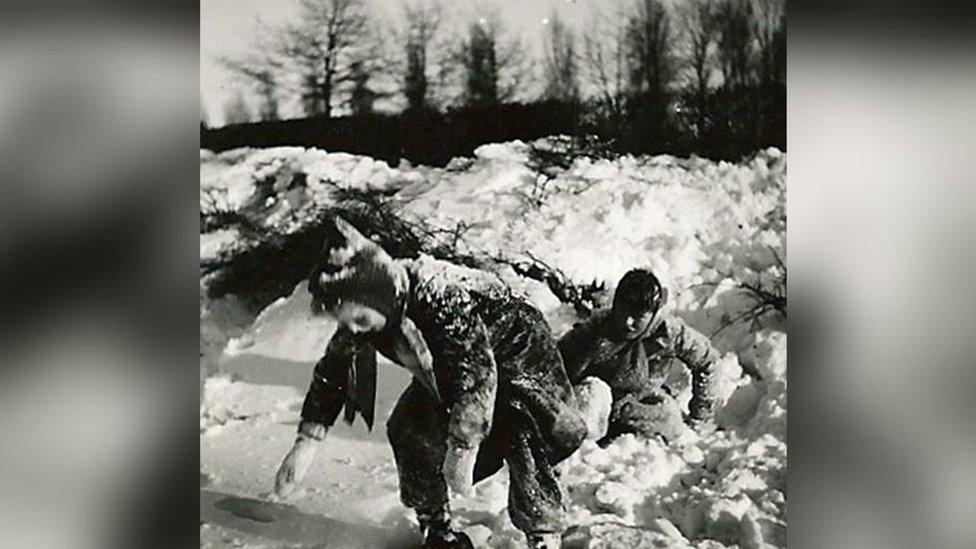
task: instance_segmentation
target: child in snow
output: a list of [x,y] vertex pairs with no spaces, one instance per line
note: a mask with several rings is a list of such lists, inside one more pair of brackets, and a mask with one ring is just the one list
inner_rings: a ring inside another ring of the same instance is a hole
[[386,425],[398,470],[401,502],[416,511],[426,547],[471,547],[470,538],[452,528],[448,489],[469,494],[472,484],[493,474],[507,462],[510,476],[509,513],[515,526],[525,533],[531,547],[558,547],[564,526],[564,499],[552,467],[578,449],[587,430],[575,407],[575,397],[553,337],[543,315],[489,274],[424,257],[414,260],[395,260],[344,220],[336,218],[336,231],[327,240],[322,259],[308,281],[315,311],[331,313],[340,325],[316,369],[302,409],[298,438],[276,474],[276,493],[287,497],[310,464],[316,443],[322,440],[344,406],[346,422],[359,412],[371,429],[373,419],[376,371],[375,351],[412,372],[414,378],[397,403]]
[[[605,443],[622,433],[633,433],[647,437],[659,435],[672,441],[685,429],[683,422],[693,425],[709,416],[714,406],[711,385],[712,368],[716,355],[708,339],[676,318],[665,318],[663,310],[668,294],[650,270],[636,269],[625,274],[618,284],[611,309],[597,312],[584,322],[578,323],[558,343],[571,382],[578,385],[586,376],[594,376],[609,384],[613,399],[607,435],[600,442]],[[665,382],[673,359],[681,362],[690,370],[692,378],[692,395],[687,416],[683,416],[680,405]]]

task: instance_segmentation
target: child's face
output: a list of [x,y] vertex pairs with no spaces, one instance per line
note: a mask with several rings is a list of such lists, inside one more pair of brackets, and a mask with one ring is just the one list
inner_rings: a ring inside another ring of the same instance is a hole
[[384,315],[372,308],[358,303],[347,301],[343,301],[337,308],[332,311],[338,322],[340,328],[344,328],[355,335],[379,332],[385,327],[387,321]]
[[635,337],[644,332],[652,321],[655,315],[655,311],[645,309],[631,312],[627,314],[621,319],[625,333],[627,337]]
[[[624,292],[623,294],[618,293],[615,297],[613,308],[613,313],[619,330],[629,339],[635,338],[645,333],[649,326],[654,320],[668,299],[668,293],[666,288],[661,288],[661,294],[658,299],[653,300],[631,293]],[[648,301],[654,301],[657,306],[649,306]]]

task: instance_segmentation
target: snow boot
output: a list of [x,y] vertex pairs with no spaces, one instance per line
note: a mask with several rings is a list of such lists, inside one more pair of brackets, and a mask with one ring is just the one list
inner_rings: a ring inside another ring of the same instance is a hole
[[462,532],[449,531],[440,533],[431,531],[427,535],[422,549],[474,549],[474,546],[470,538]]
[[556,533],[535,533],[533,534],[528,534],[527,537],[528,545],[530,549],[559,549],[561,546],[561,535]]
[[467,535],[453,530],[450,518],[450,511],[446,508],[430,512],[417,512],[418,520],[422,534],[425,538],[423,549],[474,549],[474,545]]

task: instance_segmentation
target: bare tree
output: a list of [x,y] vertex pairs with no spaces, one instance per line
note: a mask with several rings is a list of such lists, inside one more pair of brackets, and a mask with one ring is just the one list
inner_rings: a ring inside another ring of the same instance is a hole
[[405,26],[405,57],[406,64],[403,76],[403,90],[407,100],[407,108],[411,110],[422,110],[428,106],[430,85],[429,68],[432,43],[442,21],[442,9],[439,3],[404,4]]
[[258,120],[276,120],[280,118],[279,107],[279,100],[280,86],[278,80],[284,66],[276,51],[275,42],[259,19],[255,19],[254,28],[254,42],[252,51],[239,58],[223,57],[219,59],[220,63],[253,89],[260,98],[258,113]]
[[475,22],[470,25],[469,40],[466,45],[465,57],[466,65],[466,102],[470,105],[485,105],[498,103],[498,64],[494,29],[480,22]]
[[624,102],[627,84],[628,67],[627,62],[626,19],[618,12],[608,15],[596,11],[589,19],[583,35],[583,61],[585,81],[611,118],[619,120],[623,116],[625,107]]
[[787,72],[787,42],[786,33],[785,10],[781,17],[779,26],[773,37],[772,48],[773,67],[776,81],[784,85],[786,84]]
[[[353,63],[364,58],[358,51],[367,48],[369,22],[365,0],[299,0],[298,20],[279,27],[265,27],[258,24],[253,52],[239,58],[225,58],[221,60],[226,67],[256,85],[258,94],[262,99],[261,112],[264,120],[278,117],[278,93],[283,88],[298,95],[307,115],[329,117],[338,103],[340,87],[351,82]],[[373,70],[370,63],[365,69]]]
[[628,114],[636,124],[632,124],[634,142],[657,144],[674,127],[669,110],[671,95],[671,85],[675,75],[675,67],[671,32],[670,17],[661,0],[639,0],[633,13],[629,16],[626,35],[629,73]]
[[521,43],[517,38],[509,39],[502,39],[500,19],[496,13],[481,17],[469,24],[467,36],[462,39],[453,57],[456,65],[462,70],[463,104],[470,106],[490,106],[509,101],[516,97],[526,69]]
[[373,112],[374,103],[378,95],[376,92],[369,87],[370,74],[365,65],[365,61],[356,59],[350,66],[350,80],[352,84],[352,88],[348,102],[350,110],[353,116],[360,116],[370,114]]
[[712,59],[714,46],[718,36],[718,24],[714,2],[707,0],[689,0],[681,9],[681,20],[685,36],[685,59],[691,74],[691,85],[694,98],[698,131],[701,132],[705,128],[708,109],[709,88],[713,67]]
[[575,103],[579,100],[578,64],[574,33],[560,19],[554,10],[548,21],[544,37],[544,72],[545,86],[543,94],[545,98],[566,102]]
[[758,51],[757,75],[760,82],[766,84],[782,79],[786,74],[778,74],[778,46],[785,47],[784,23],[785,11],[785,0],[753,0],[752,32]]
[[722,0],[718,5],[718,15],[721,33],[718,50],[723,79],[723,85],[733,93],[743,93],[752,81],[752,9],[751,0]]
[[671,37],[670,18],[661,0],[639,0],[635,13],[630,18],[627,30],[627,35],[631,93],[647,96],[656,103],[663,101],[673,76],[673,55],[671,49]]
[[251,122],[253,118],[251,111],[241,92],[239,90],[226,101],[223,106],[224,125],[247,123]]
[[240,65],[234,71],[248,78],[251,82],[260,101],[258,105],[257,119],[263,121],[279,120],[280,116],[279,110],[278,87],[275,73],[267,67]]
[[297,69],[300,76],[301,97],[307,113],[311,115],[331,116],[338,86],[350,80],[352,64],[356,61],[355,49],[365,41],[368,28],[368,18],[365,3],[361,0],[299,0],[299,23],[287,25],[283,30],[281,52]]

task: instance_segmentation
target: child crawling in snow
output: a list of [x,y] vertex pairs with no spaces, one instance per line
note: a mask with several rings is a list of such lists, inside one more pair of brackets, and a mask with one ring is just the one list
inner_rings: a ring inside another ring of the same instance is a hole
[[[607,434],[600,442],[604,444],[623,433],[633,433],[645,437],[660,436],[666,440],[675,440],[685,428],[684,423],[693,425],[707,418],[713,411],[714,406],[711,382],[712,368],[716,354],[707,338],[676,318],[665,318],[663,309],[667,302],[668,292],[649,269],[635,269],[625,274],[618,284],[611,309],[599,311],[585,321],[578,324],[560,340],[559,346],[567,372],[575,385],[588,376],[595,376],[609,385],[613,399]],[[674,359],[684,364],[690,371],[692,379],[692,397],[689,403],[689,413],[685,417],[674,394],[665,382]]]
[[509,511],[513,524],[526,534],[530,547],[558,547],[564,526],[564,497],[552,468],[579,448],[588,430],[576,408],[575,397],[554,338],[542,314],[489,274],[424,257],[413,260],[395,260],[344,220],[336,218],[336,230],[328,237],[320,262],[308,281],[315,312],[333,314],[340,325],[316,367],[301,413],[297,440],[281,465],[276,478],[276,493],[286,498],[308,469],[316,447],[345,406],[345,420],[351,422],[358,411],[371,428],[373,419],[376,375],[375,351],[412,372],[414,378],[397,403],[386,425],[398,472],[401,502],[416,511],[426,547],[471,547],[470,538],[452,527],[448,487],[459,493],[470,493],[472,484],[497,472],[507,462],[510,476]]

